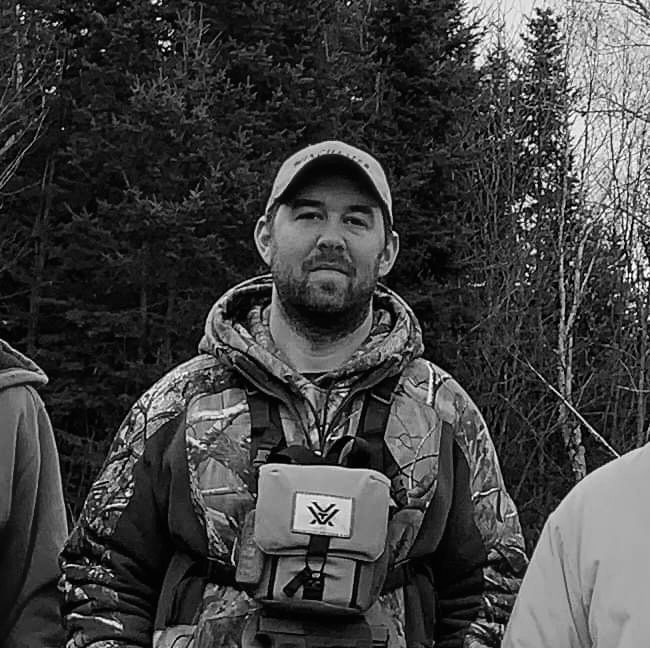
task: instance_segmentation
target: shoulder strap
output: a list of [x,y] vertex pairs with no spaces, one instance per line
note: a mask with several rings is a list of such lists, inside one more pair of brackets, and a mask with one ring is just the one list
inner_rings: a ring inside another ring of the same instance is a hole
[[384,473],[392,482],[392,495],[399,507],[406,504],[406,486],[398,464],[385,442],[385,434],[393,399],[394,391],[401,377],[401,372],[387,377],[370,389],[366,395],[361,413],[357,436],[368,443],[370,451],[370,468]]
[[270,453],[284,445],[284,436],[279,411],[278,403],[276,399],[254,388],[245,388],[250,413],[251,427],[250,460],[255,476],[260,466],[265,463]]
[[392,404],[393,394],[401,374],[386,377],[367,392],[363,404],[357,433],[357,437],[365,440],[370,447],[371,457],[370,468],[384,472],[384,436]]

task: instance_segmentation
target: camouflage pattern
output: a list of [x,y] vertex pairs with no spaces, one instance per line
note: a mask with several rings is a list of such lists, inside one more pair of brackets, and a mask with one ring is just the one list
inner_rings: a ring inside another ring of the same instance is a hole
[[[420,357],[423,350],[419,326],[409,307],[389,289],[379,287],[375,296],[373,333],[343,367],[314,382],[295,372],[272,342],[267,324],[272,280],[265,276],[245,282],[224,295],[209,313],[199,355],[164,377],[138,400],[120,427],[103,470],[91,490],[83,512],[63,552],[61,585],[66,595],[66,624],[71,635],[67,647],[105,647],[152,644],[126,641],[132,616],[122,612],[123,583],[113,569],[117,558],[111,555],[111,538],[135,490],[134,469],[148,443],[168,420],[184,415],[186,462],[193,512],[205,533],[209,556],[225,564],[236,565],[238,535],[247,512],[254,507],[249,460],[250,419],[243,381],[231,377],[243,372],[249,380],[282,395],[280,413],[287,442],[307,445],[325,452],[338,437],[356,432],[365,390],[390,373],[403,372],[395,393],[385,437],[408,486],[409,505],[426,511],[436,492],[442,430],[451,430],[469,466],[473,514],[487,557],[483,571],[485,584],[482,611],[470,624],[461,644],[466,647],[498,646],[526,563],[523,540],[515,507],[507,493],[487,426],[471,399],[447,373]],[[225,585],[206,588],[198,626],[219,628],[220,646],[236,648],[244,622],[256,605],[245,594]],[[404,601],[399,590],[384,597],[373,613],[391,620],[391,646],[404,646]],[[142,620],[142,627],[153,633],[152,618]]]

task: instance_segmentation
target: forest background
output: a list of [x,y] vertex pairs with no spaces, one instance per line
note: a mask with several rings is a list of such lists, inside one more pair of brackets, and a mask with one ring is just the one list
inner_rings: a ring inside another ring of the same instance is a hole
[[521,39],[511,39],[496,8],[481,14],[458,0],[231,0],[203,4],[188,0],[26,0],[1,4],[0,15],[0,335],[33,357],[51,377],[43,394],[54,422],[70,516],[77,515],[120,421],[138,395],[174,365],[195,354],[208,308],[232,284],[262,269],[250,237],[278,164],[298,147],[323,138],[342,138],[374,152],[390,174],[402,252],[388,283],[409,301],[422,323],[428,357],[454,374],[477,402],[491,429],[508,487],[518,506],[530,549],[546,517],[575,481],[612,457],[648,442],[648,331],[650,250],[648,113],[650,9],[645,0],[566,0],[561,11],[539,8],[524,22]]

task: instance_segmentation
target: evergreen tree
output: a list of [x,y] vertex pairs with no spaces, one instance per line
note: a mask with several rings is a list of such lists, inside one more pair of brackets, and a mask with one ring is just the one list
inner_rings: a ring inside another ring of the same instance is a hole
[[479,89],[475,60],[476,32],[466,21],[459,1],[401,0],[397,2],[377,2],[368,24],[368,40],[373,43],[372,56],[375,66],[375,103],[367,118],[365,141],[390,170],[396,211],[396,227],[401,237],[402,251],[390,282],[413,306],[422,323],[429,356],[452,371],[459,369],[463,336],[474,317],[466,281],[466,258],[472,236],[467,225],[472,203],[467,182],[472,151],[466,136]]
[[[282,159],[305,141],[337,135],[346,90],[336,43],[330,43],[329,19],[300,4],[246,2],[205,7],[193,2],[150,3],[144,0],[128,4],[96,0],[83,3],[61,0],[44,13],[65,53],[47,140],[24,168],[24,180],[34,188],[7,201],[8,221],[15,224],[26,214],[25,233],[39,231],[39,244],[24,264],[4,273],[7,299],[0,305],[10,338],[40,350],[38,357],[52,378],[49,397],[61,451],[68,498],[76,510],[116,427],[131,401],[170,366],[194,354],[209,306],[227,288],[259,266],[250,234],[264,203],[273,172]],[[341,9],[329,2],[320,11]]]
[[107,0],[41,2],[43,19],[56,33],[61,73],[45,139],[23,166],[21,180],[33,189],[6,200],[8,220],[39,236],[25,264],[3,274],[7,297],[0,305],[0,314],[16,344],[27,340],[52,378],[48,397],[60,445],[68,499],[76,511],[121,417],[136,396],[168,368],[194,354],[209,305],[228,287],[261,267],[252,243],[252,226],[263,208],[272,178],[282,160],[301,146],[320,139],[339,138],[372,150],[386,166],[392,179],[403,252],[392,284],[412,302],[423,321],[430,356],[454,370],[460,327],[472,319],[463,267],[471,202],[465,176],[470,155],[465,132],[478,85],[473,52],[477,37],[464,24],[460,2],[350,2],[339,0],[272,2],[253,0],[202,5],[188,0],[118,2]]

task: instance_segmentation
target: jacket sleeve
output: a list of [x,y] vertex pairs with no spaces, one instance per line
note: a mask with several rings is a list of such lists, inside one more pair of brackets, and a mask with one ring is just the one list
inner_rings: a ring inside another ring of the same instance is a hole
[[451,403],[455,416],[442,424],[439,488],[450,500],[444,532],[433,555],[433,575],[437,598],[435,637],[437,646],[446,648],[470,646],[476,648],[500,646],[504,630],[527,563],[523,539],[516,509],[505,487],[494,445],[481,415],[472,400],[451,380],[439,396]]
[[165,451],[174,432],[178,427],[175,419],[180,406],[153,391],[144,395],[131,410],[118,431],[101,472],[92,486],[81,514],[61,554],[62,583],[65,599],[63,610],[64,624],[70,645],[79,648],[90,646],[151,646],[156,607],[161,584],[171,557],[171,541],[167,521],[166,500],[169,490],[170,475],[164,461]]
[[[525,576],[506,631],[502,648],[554,648],[559,645],[574,648],[592,645],[588,627],[588,612],[582,600],[576,555],[575,535],[569,528],[577,516],[572,519],[556,511],[548,519],[542,531]],[[575,538],[573,542],[566,542],[566,535]]]
[[5,648],[15,648],[19,646],[42,646],[50,648],[60,644],[62,636],[59,608],[61,602],[57,586],[58,575],[57,558],[67,535],[67,525],[57,451],[50,421],[40,398],[32,387],[23,385],[0,390],[0,454],[3,464],[0,470],[0,519],[0,573],[3,577],[0,592],[0,644]]

